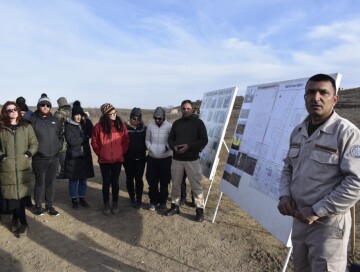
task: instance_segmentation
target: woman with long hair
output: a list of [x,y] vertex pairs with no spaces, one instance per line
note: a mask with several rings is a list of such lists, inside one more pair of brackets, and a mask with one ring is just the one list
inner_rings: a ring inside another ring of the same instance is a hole
[[7,101],[3,106],[1,110],[0,133],[0,185],[2,198],[4,202],[2,206],[7,210],[12,211],[11,231],[20,237],[27,235],[28,226],[25,211],[25,206],[32,206],[31,200],[32,184],[35,180],[32,168],[32,156],[37,152],[38,146],[38,142],[32,126],[28,122],[24,120],[21,114],[21,109],[12,101]]
[[[127,151],[129,146],[129,138],[126,126],[118,115],[116,110],[110,103],[106,103],[101,106],[101,111],[102,115],[99,121],[95,126],[93,130],[91,144],[95,153],[98,157],[98,161],[100,168],[103,181],[102,191],[104,206],[103,214],[107,215],[119,213],[118,205],[119,185],[119,178],[122,165],[124,161],[124,155]],[[110,186],[112,193],[112,205],[110,209],[109,200]]]

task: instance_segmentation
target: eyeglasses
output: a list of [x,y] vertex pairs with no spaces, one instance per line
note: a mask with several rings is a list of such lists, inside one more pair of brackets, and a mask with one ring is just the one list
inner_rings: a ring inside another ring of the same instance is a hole
[[154,117],[154,120],[158,121],[162,121],[164,119],[160,117]]
[[110,116],[113,116],[117,114],[117,111],[107,114]]
[[12,109],[7,109],[6,112],[9,113],[17,112],[18,110],[16,107]]
[[140,121],[142,119],[138,117],[132,117],[131,120],[138,121]]
[[40,104],[40,107],[45,107],[49,108],[52,107],[48,104]]

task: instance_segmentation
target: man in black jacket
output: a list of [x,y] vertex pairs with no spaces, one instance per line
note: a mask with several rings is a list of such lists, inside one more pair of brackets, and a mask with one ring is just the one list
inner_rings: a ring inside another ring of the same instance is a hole
[[45,210],[52,216],[57,216],[59,213],[54,209],[53,204],[54,191],[53,184],[56,177],[59,161],[58,154],[62,147],[62,142],[61,125],[58,120],[58,119],[53,116],[50,111],[51,107],[51,102],[46,94],[42,94],[40,99],[38,100],[37,109],[33,114],[30,119],[32,125],[39,143],[38,152],[33,156],[32,163],[33,170],[35,174],[34,201],[35,199],[35,215],[39,216],[44,214],[44,211],[42,207],[42,201],[45,189]]
[[174,150],[172,164],[172,183],[173,181],[171,196],[172,201],[171,208],[165,214],[169,216],[180,213],[179,204],[181,193],[181,185],[183,177],[185,171],[190,183],[195,200],[196,210],[196,221],[201,222],[204,220],[203,209],[204,211],[204,203],[203,192],[201,183],[202,177],[201,167],[199,157],[199,153],[206,145],[208,141],[207,130],[202,120],[193,115],[193,103],[189,100],[184,100],[181,104],[182,117],[174,122],[168,139],[168,143],[173,152]]

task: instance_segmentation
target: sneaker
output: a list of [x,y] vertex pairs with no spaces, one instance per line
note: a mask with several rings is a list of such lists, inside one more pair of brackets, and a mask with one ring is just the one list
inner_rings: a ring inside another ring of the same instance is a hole
[[53,208],[55,207],[49,206],[51,207],[46,207],[46,210],[50,216],[57,216],[60,214]]
[[19,221],[17,220],[12,220],[11,223],[11,231],[13,232],[17,232],[19,230],[20,226]]
[[40,216],[44,215],[44,209],[40,206],[35,206],[35,209],[34,214],[38,216]]
[[167,209],[166,204],[160,204],[158,208],[159,211],[165,211]]
[[107,204],[104,204],[103,214],[107,216],[110,216],[111,212],[110,210],[110,206],[109,203],[105,203]]
[[150,203],[149,206],[149,210],[154,211],[156,207],[155,206],[155,205]]
[[79,198],[79,202],[80,206],[84,207],[85,208],[89,208],[90,206],[87,201],[83,198]]
[[19,232],[19,238],[22,237],[26,236],[27,234],[28,229],[28,225],[21,225]]

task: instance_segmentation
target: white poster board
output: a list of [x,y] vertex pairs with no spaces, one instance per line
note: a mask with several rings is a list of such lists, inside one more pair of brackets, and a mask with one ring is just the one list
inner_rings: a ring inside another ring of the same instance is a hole
[[233,87],[231,88],[222,89],[204,93],[203,99],[201,104],[200,113],[200,118],[204,123],[207,129],[208,139],[208,143],[200,154],[200,161],[202,168],[202,173],[211,181],[216,173],[216,169],[219,158],[219,154],[231,113],[235,100],[237,91],[237,87]]
[[[237,124],[228,158],[220,184],[220,190],[229,197],[286,246],[291,247],[291,241],[292,217],[284,216],[279,213],[277,208],[279,195],[279,181],[283,164],[283,158],[287,155],[290,135],[294,127],[302,121],[307,115],[304,100],[305,85],[308,78],[252,86],[248,86]],[[341,75],[332,73],[338,87],[341,79]]]

